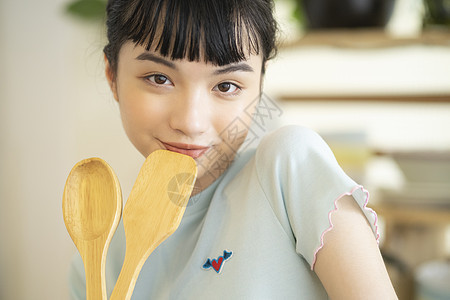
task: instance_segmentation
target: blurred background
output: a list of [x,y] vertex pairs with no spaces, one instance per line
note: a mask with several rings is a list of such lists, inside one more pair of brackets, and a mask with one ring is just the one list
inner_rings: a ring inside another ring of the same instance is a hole
[[[317,130],[331,146],[343,168],[371,192],[371,205],[379,214],[382,236],[380,245],[392,279],[400,299],[450,299],[450,88],[450,5],[448,0],[342,0],[338,1],[314,0],[276,0],[276,11],[282,30],[278,57],[271,62],[266,74],[265,93],[278,107],[278,114],[270,117],[273,127],[289,124],[297,124]],[[105,81],[102,50],[105,43],[102,10],[105,2],[96,0],[52,0],[30,1],[0,0],[0,299],[68,299],[67,275],[70,259],[76,250],[66,230],[62,217],[62,195],[65,181],[71,168],[81,159],[97,156],[107,161],[117,173],[126,200],[143,160],[127,139],[122,129],[118,110]]]

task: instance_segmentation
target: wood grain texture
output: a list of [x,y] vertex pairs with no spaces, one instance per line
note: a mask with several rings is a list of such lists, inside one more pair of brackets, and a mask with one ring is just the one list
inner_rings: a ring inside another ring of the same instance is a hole
[[158,150],[149,155],[141,169],[124,208],[123,218],[126,240],[126,251],[124,263],[110,299],[115,300],[130,299],[137,279],[144,263],[154,249],[177,229],[181,221],[197,175],[197,167],[195,162],[191,157],[184,155],[164,150]]
[[119,182],[112,168],[105,162],[98,158],[89,158],[81,161],[74,166],[67,179],[63,196],[63,215],[66,227],[83,260],[86,277],[86,296],[88,300],[107,299],[105,277],[105,267],[107,250],[120,220],[122,209],[122,196]]

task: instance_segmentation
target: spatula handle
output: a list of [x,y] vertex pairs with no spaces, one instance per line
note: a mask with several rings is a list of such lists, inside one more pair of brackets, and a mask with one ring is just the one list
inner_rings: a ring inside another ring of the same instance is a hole
[[142,257],[142,255],[130,254],[126,251],[124,262],[120,273],[110,298],[110,300],[129,300],[133,293],[136,282],[143,265],[145,262],[146,257]]

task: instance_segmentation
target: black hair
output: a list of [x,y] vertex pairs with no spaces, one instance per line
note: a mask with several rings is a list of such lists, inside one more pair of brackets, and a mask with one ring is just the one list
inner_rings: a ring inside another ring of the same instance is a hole
[[263,53],[263,73],[264,71],[264,62],[273,57],[276,52],[276,40],[277,24],[273,15],[273,0],[109,0],[107,6],[107,32],[108,44],[104,47],[104,52],[110,64],[114,74],[116,74],[119,51],[124,43],[128,41],[141,45],[148,50],[152,48],[163,56],[173,59],[187,59],[191,61],[198,61],[202,59],[206,62],[221,66],[244,60],[250,53],[257,54]]

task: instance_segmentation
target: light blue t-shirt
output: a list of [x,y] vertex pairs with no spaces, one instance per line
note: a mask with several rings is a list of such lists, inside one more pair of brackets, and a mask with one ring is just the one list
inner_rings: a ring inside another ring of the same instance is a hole
[[[368,219],[377,238],[375,212],[366,208],[368,194],[342,171],[325,142],[311,130],[295,126],[288,126],[275,131],[263,138],[257,148],[239,155],[225,173],[210,186],[192,199],[177,231],[159,246],[151,255],[144,265],[136,284],[132,299],[274,299],[328,299],[326,292],[313,270],[316,255],[323,245],[323,236],[332,226],[328,217],[335,209],[335,202],[344,195],[352,195]],[[125,241],[122,223],[112,241],[108,253],[106,270],[108,295],[110,295],[121,268],[125,253]],[[85,299],[85,279],[82,260],[78,255],[73,262],[70,274],[70,288],[73,299]]]

